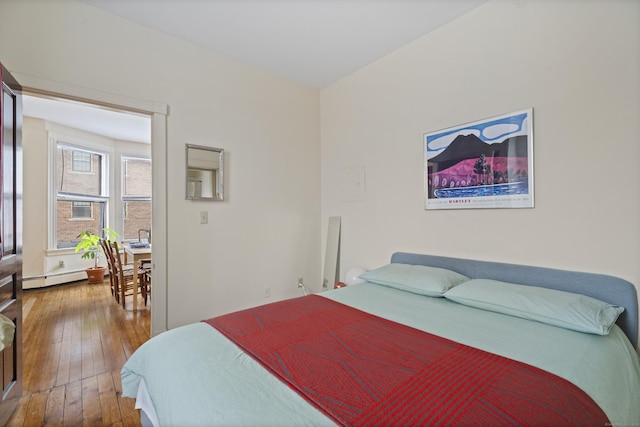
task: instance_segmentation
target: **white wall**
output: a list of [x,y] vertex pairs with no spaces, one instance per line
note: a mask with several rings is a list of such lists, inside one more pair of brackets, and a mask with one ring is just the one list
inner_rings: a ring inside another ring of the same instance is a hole
[[[321,91],[322,173],[322,217],[342,216],[341,278],[350,266],[372,268],[386,263],[395,250],[537,265],[612,274],[640,284],[640,30],[640,2],[621,0],[599,1],[515,1],[494,0]],[[423,134],[533,106],[534,128],[535,209],[507,209],[424,211]],[[343,201],[344,169],[363,166],[367,178],[363,201]]]
[[[44,275],[44,273],[55,272],[55,268],[45,269],[44,264],[48,235],[48,219],[44,214],[48,198],[47,133],[44,120],[32,118],[23,118],[23,129],[30,129],[27,133],[23,133],[23,159],[25,159],[23,167],[23,206],[24,224],[28,224],[23,227],[23,277],[35,277]],[[44,277],[23,281],[23,288],[33,288],[45,286]]]
[[[320,202],[319,91],[282,79],[78,2],[61,0],[57,2],[0,0],[0,59],[10,71],[44,80],[168,105],[166,190],[168,202],[167,218],[168,264],[168,324],[170,328],[240,308],[298,295],[297,278],[303,276],[307,284],[320,283]],[[226,198],[225,202],[194,202],[185,200],[185,143],[225,148]],[[199,211],[208,211],[209,225],[199,225]],[[263,299],[263,286],[271,286],[271,299]]]

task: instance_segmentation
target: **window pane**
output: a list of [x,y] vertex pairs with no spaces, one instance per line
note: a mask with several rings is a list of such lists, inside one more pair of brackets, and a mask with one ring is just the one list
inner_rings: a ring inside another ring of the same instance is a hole
[[83,202],[77,202],[58,200],[56,206],[57,211],[56,214],[57,222],[56,226],[57,248],[62,248],[75,247],[79,239],[77,236],[84,231],[90,231],[96,234],[101,235],[104,224],[104,220],[105,202],[84,202],[89,204],[91,209],[87,219],[74,219],[73,214],[74,204]]
[[73,150],[72,153],[72,170],[78,172],[91,172],[91,154],[86,152]]
[[151,201],[124,201],[124,240],[138,240],[139,236],[143,240],[147,240],[148,236],[146,232],[139,233],[140,230],[151,230]]
[[[102,155],[98,153],[92,153],[74,149],[58,143],[56,165],[57,169],[56,186],[58,192],[95,196],[101,195],[102,181]],[[89,173],[85,172],[79,173],[74,170],[75,160],[78,156],[84,156],[90,158],[89,167]]]
[[76,202],[72,202],[72,218],[76,218],[89,219],[92,217],[92,202],[87,202],[78,201]]
[[123,158],[123,197],[151,197],[152,182],[151,175],[151,161],[145,159]]
[[122,179],[123,227],[123,240],[146,240],[149,238],[147,230],[151,229],[151,192],[152,188],[151,161],[147,159],[124,157],[122,159],[122,171],[123,175]]

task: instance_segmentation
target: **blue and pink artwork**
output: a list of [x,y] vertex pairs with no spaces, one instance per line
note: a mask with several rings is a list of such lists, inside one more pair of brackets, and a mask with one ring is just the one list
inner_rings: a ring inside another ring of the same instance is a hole
[[430,133],[424,135],[425,149],[425,209],[505,208],[522,208],[533,207],[533,137],[532,108],[507,114]]

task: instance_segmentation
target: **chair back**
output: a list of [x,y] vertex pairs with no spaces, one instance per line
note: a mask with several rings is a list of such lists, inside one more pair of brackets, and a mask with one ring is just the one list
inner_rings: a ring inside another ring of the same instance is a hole
[[123,278],[123,264],[121,254],[120,254],[117,242],[109,242],[109,244],[111,251],[111,255],[113,259],[114,265],[115,270],[117,275]]
[[100,238],[99,242],[104,254],[107,261],[107,266],[108,270],[112,296],[114,296],[118,302],[119,301],[119,297],[116,291],[116,273],[113,256],[109,240],[101,239]]
[[118,296],[116,298],[124,307],[125,303],[125,288],[127,283],[125,280],[125,276],[124,272],[122,259],[117,242],[108,242],[111,249],[111,255],[113,259],[115,274],[114,290]]
[[100,245],[107,261],[107,267],[110,274],[114,273],[113,256],[111,252],[111,248],[108,240],[102,239],[100,239],[99,242]]

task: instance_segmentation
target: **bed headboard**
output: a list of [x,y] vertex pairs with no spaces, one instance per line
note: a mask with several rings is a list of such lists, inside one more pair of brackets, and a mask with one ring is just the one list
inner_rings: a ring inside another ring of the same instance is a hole
[[398,263],[424,265],[449,269],[472,278],[484,278],[525,285],[542,287],[583,294],[625,308],[617,321],[618,326],[623,330],[636,349],[638,345],[638,302],[636,288],[630,282],[613,276],[522,265],[454,258],[413,253],[395,252],[391,258],[391,263]]

